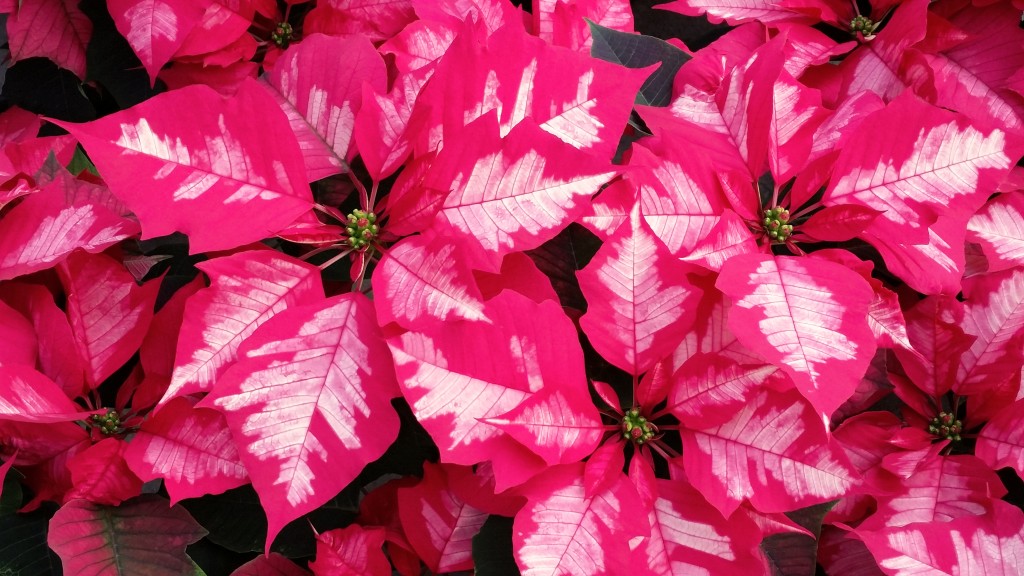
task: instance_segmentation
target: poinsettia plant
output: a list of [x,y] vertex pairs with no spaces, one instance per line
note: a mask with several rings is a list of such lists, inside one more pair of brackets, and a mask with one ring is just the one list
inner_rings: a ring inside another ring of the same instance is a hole
[[14,0],[3,2],[9,50],[0,135],[0,574],[532,574],[1016,574],[1024,549],[1024,184],[1024,2],[1006,1],[679,0],[655,7],[616,0],[538,0],[523,7],[498,0]]

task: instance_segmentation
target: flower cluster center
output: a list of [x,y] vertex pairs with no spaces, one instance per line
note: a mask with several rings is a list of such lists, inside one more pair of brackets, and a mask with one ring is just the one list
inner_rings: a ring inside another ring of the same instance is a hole
[[355,250],[361,251],[366,249],[377,236],[379,232],[379,226],[376,224],[377,218],[374,213],[357,209],[347,216],[346,231],[349,237],[348,243]]
[[636,407],[627,411],[623,416],[621,423],[623,438],[628,441],[631,441],[637,445],[641,445],[653,439],[658,432],[657,426],[650,422],[642,415]]
[[279,22],[271,34],[271,39],[276,46],[283,48],[287,47],[290,42],[293,38],[294,28],[287,22]]
[[90,418],[94,426],[100,430],[104,435],[112,435],[120,432],[121,422],[119,414],[116,410],[111,409],[105,414],[101,415],[93,414]]
[[773,242],[782,243],[788,240],[793,232],[793,226],[789,224],[790,214],[788,210],[779,206],[763,210],[763,217],[762,222],[765,232]]
[[873,34],[877,26],[872,20],[862,15],[858,15],[851,20],[850,25],[851,33],[855,35],[859,32],[865,36],[869,36]]
[[962,421],[956,418],[952,413],[940,412],[936,417],[932,419],[929,425],[928,432],[942,439],[946,439],[954,441],[961,441],[960,433],[962,432]]

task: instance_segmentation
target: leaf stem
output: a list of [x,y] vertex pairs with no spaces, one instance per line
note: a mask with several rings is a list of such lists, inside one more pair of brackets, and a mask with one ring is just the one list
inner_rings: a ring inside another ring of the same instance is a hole
[[375,180],[372,185],[371,193],[369,198],[367,211],[375,212],[376,199],[377,197],[379,183]]
[[341,252],[323,263],[319,265],[320,270],[325,270],[332,265],[351,253],[354,250],[349,249]]

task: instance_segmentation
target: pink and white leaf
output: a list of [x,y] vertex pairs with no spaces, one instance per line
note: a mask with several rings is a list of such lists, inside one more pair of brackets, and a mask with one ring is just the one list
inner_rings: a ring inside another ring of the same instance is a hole
[[693,428],[705,428],[723,424],[732,418],[738,408],[759,391],[779,369],[773,366],[763,364],[759,365],[741,364],[734,359],[721,354],[706,354],[700,353],[686,361],[671,377],[672,385],[667,407],[685,426]]
[[737,214],[731,210],[725,209],[718,222],[708,235],[691,251],[680,259],[685,261],[719,273],[721,268],[730,258],[744,254],[752,254],[760,252],[755,238],[746,222]]
[[449,486],[446,466],[425,462],[423,479],[415,486],[399,489],[397,495],[399,514],[404,532],[413,548],[429,569],[435,573],[445,573],[473,569],[472,539],[479,531],[488,515],[461,500]]
[[961,517],[980,516],[988,513],[991,502],[1005,495],[1006,490],[996,473],[978,458],[968,455],[942,456],[926,460],[908,477],[903,479],[890,493],[877,496],[878,510],[859,525],[858,529],[873,530],[903,526],[915,523],[945,523]]
[[906,242],[923,243],[928,240],[928,229],[941,216],[958,213],[974,213],[984,202],[1012,165],[1017,152],[1009,149],[1006,134],[999,129],[982,132],[963,117],[927,104],[908,93],[866,119],[845,145],[837,158],[833,176],[825,197],[828,205],[857,204],[883,213],[866,228],[874,235],[896,237]]
[[630,3],[623,0],[579,0],[572,2],[565,2],[557,0],[540,0],[533,7],[533,32],[542,39],[551,44],[589,53],[592,39],[587,20],[606,28],[627,32],[634,32],[634,19]]
[[139,287],[131,275],[119,262],[107,255],[75,252],[59,265],[58,272],[67,294],[67,314],[78,354],[86,363],[86,381],[94,389],[129,360],[139,348],[152,320],[160,282],[153,280]]
[[968,221],[968,240],[979,244],[988,262],[988,272],[995,272],[1014,267],[1024,266],[1024,192],[1017,191],[998,195]]
[[[639,188],[643,216],[655,235],[659,237],[675,256],[686,256],[703,240],[707,238],[718,223],[727,204],[720,190],[709,160],[698,150],[690,149],[669,133],[649,147],[634,146],[630,164],[650,168],[630,173],[628,177]],[[630,213],[627,206],[624,214]]]
[[287,49],[264,78],[267,85],[286,115],[299,143],[305,161],[307,177],[310,182],[348,170],[347,160],[350,156],[357,115],[362,104],[364,84],[378,92],[383,92],[387,83],[384,62],[368,39],[359,36],[336,37],[313,34]]
[[629,217],[598,251],[587,267],[577,273],[582,291],[588,302],[587,312],[580,320],[581,327],[599,353],[612,364],[635,375],[642,374],[676,347],[693,325],[695,304],[701,297],[701,290],[690,283],[687,277],[688,267],[678,261],[652,232],[640,213],[640,206],[635,205]]
[[200,262],[197,266],[211,278],[210,286],[200,290],[187,301],[178,338],[174,369],[169,387],[162,400],[163,404],[175,397],[210,391],[217,379],[238,356],[239,347],[261,325],[285,309],[319,301],[323,296],[323,288],[318,268],[272,250],[253,250]]
[[[191,253],[229,248],[266,238],[286,226],[311,207],[312,199],[306,180],[302,156],[287,119],[267,92],[252,80],[245,81],[233,98],[226,100],[207,86],[192,86],[160,94],[136,106],[85,124],[58,123],[80,141],[115,195],[122,199],[141,221],[144,239],[180,231],[189,235]],[[137,186],[140,178],[150,183],[143,187]],[[186,117],[175,112],[181,110],[191,111]]]
[[389,353],[379,333],[371,302],[361,295],[345,294],[282,312],[258,328],[239,350],[240,360],[224,373],[202,404],[215,406],[224,414],[250,478],[268,515],[267,548],[285,524],[323,504],[353,480],[368,463],[378,458],[396,438],[400,424],[390,402],[396,386]]
[[773,87],[772,104],[768,134],[768,164],[776,182],[784,182],[790,180],[806,164],[813,145],[813,138],[818,127],[825,121],[829,111],[822,106],[820,92],[801,83],[784,69],[778,76]]
[[767,255],[743,255],[727,260],[715,285],[733,299],[733,306],[730,311],[729,326],[739,341],[788,373],[800,391],[826,419],[853,393],[876,350],[875,340],[866,320],[873,293],[867,282],[856,273],[841,265],[821,260]]
[[506,135],[523,120],[527,120],[574,148],[590,151],[599,158],[612,158],[619,140],[620,129],[627,121],[636,94],[650,72],[642,69],[632,69],[592,58],[585,54],[556,46],[551,46],[524,31],[522,26],[514,24],[503,27],[485,39],[481,26],[464,25],[456,38],[436,64],[433,79],[421,93],[414,116],[427,123],[415,147],[420,152],[435,149],[443,140],[444,146],[469,123],[494,111],[498,113],[501,136]]
[[995,501],[992,513],[983,517],[972,516],[959,518],[946,523],[916,523],[903,527],[872,531],[856,531],[857,535],[863,540],[885,574],[892,576],[908,576],[922,574],[949,576],[964,574],[982,574],[994,576],[1013,576],[1019,572],[1019,560],[1024,554],[1024,512],[1008,503]]
[[401,389],[413,412],[440,449],[442,462],[470,465],[494,459],[496,468],[505,458],[516,458],[516,448],[525,449],[504,431],[480,420],[502,416],[542,390],[542,385],[557,381],[560,391],[576,403],[588,398],[582,352],[577,343],[575,328],[556,302],[546,301],[539,304],[515,292],[505,291],[485,303],[484,311],[493,323],[461,322],[436,325],[425,333],[409,332],[389,340]]
[[591,454],[600,442],[605,431],[599,414],[592,402],[580,395],[567,395],[555,388],[548,388],[528,398],[508,412],[500,416],[480,419],[485,422],[502,430],[541,457],[550,465],[578,462]]
[[806,15],[785,7],[784,3],[768,0],[676,0],[665,4],[661,4],[657,8],[668,10],[689,16],[697,16],[706,15],[711,21],[716,23],[724,21],[733,25],[751,21],[756,21],[764,23],[780,23],[784,22],[803,23],[811,23],[815,20]]
[[404,239],[386,251],[372,279],[378,318],[382,326],[394,321],[409,330],[419,330],[431,322],[459,320],[489,321],[483,311],[483,301],[466,258],[457,245],[442,237],[420,235]]
[[127,41],[141,61],[153,84],[159,71],[172,57],[182,45],[190,33],[201,21],[206,11],[202,3],[191,0],[110,0],[107,7],[118,31]]
[[745,499],[760,512],[784,512],[844,496],[857,482],[858,474],[837,445],[829,440],[820,418],[810,406],[793,391],[783,393],[763,390],[738,409],[731,420],[709,429],[682,429],[683,459],[688,479],[722,515],[730,516]]
[[975,455],[996,470],[1008,466],[1013,468],[1019,474],[1024,474],[1024,400],[1019,400],[1006,406],[988,421],[978,434]]
[[377,527],[362,527],[356,523],[345,528],[332,530],[318,535],[316,549],[316,559],[308,565],[315,575],[322,576],[388,576],[392,573],[390,564],[382,549],[385,539],[385,529]]
[[224,417],[215,410],[193,407],[185,398],[176,398],[165,405],[160,411],[146,419],[124,453],[124,459],[135,474],[145,481],[161,478],[173,503],[188,498],[195,498],[208,494],[219,494],[247,483],[248,476]]
[[699,492],[683,481],[657,480],[657,498],[650,513],[651,535],[645,546],[647,563],[651,573],[660,576],[704,573],[711,574],[726,573],[757,574],[764,573],[765,567],[758,549],[762,536],[760,528],[749,518],[738,514],[727,518],[707,502]]
[[956,392],[968,395],[982,393],[995,384],[1011,378],[1019,371],[1024,360],[1024,267],[965,280],[964,293],[967,300],[964,306],[964,331],[978,337],[961,357],[956,379]]
[[584,488],[582,464],[554,467],[531,483],[528,504],[516,515],[513,527],[513,552],[523,576],[553,576],[559,574],[575,574],[608,575],[624,573],[631,568],[629,543],[630,538],[649,535],[649,525],[640,500],[628,479],[622,474],[600,492],[588,496]]
[[50,423],[71,421],[84,418],[88,413],[82,412],[79,406],[70,400],[54,382],[31,367],[17,364],[2,364],[0,368],[0,420],[20,422]]
[[362,86],[362,104],[356,116],[354,137],[359,154],[374,181],[380,181],[394,173],[410,153],[410,144],[407,133],[414,105],[421,90],[429,77],[427,71],[413,71],[402,75],[396,80],[390,93],[381,95],[369,82]]
[[495,115],[486,115],[463,130],[458,136],[447,139],[426,180],[428,187],[451,191],[441,206],[434,223],[434,230],[440,235],[478,244],[496,261],[506,253],[534,248],[551,238],[584,212],[587,197],[592,195],[616,173],[612,166],[551,136],[527,120],[519,123],[505,139],[499,138]]
[[103,201],[98,189],[92,196],[81,188],[101,189],[101,186],[73,179],[66,171],[62,171],[40,191],[25,198],[8,212],[0,221],[0,279],[8,279],[49,268],[60,262],[77,248],[93,253],[101,251],[123,239],[138,234],[138,224],[112,209],[109,203]]
[[59,66],[69,70],[81,79],[86,78],[86,50],[92,35],[92,22],[79,8],[76,0],[40,0],[27,2],[18,2],[17,7],[7,18],[7,33],[12,63],[32,57],[43,57],[51,59]]

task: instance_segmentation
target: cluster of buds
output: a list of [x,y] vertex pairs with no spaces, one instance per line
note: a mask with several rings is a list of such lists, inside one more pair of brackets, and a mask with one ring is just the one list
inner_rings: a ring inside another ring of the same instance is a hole
[[355,250],[363,251],[377,236],[379,228],[376,222],[376,215],[372,212],[367,212],[356,208],[347,218],[346,231],[349,236],[348,244]]
[[962,422],[954,417],[953,413],[940,412],[936,417],[932,419],[929,425],[928,432],[940,438],[955,441],[961,441]]
[[288,22],[281,22],[276,25],[274,30],[271,34],[271,39],[276,46],[283,48],[287,47],[293,37],[294,29]]
[[94,426],[100,430],[104,435],[112,435],[120,432],[121,422],[119,414],[116,410],[111,409],[106,414],[102,415],[93,414],[90,418]]
[[658,432],[657,426],[650,422],[643,416],[642,416],[637,408],[632,408],[625,413],[621,422],[622,433],[625,440],[634,442],[637,445],[641,445],[653,439]]
[[793,232],[793,226],[789,224],[790,214],[788,210],[779,206],[763,210],[764,217],[762,221],[766,234],[770,237],[772,241],[782,243],[789,239]]
[[871,37],[875,32],[878,26],[878,25],[868,18],[859,14],[851,20],[850,25],[851,34],[855,35],[858,33],[862,34],[865,38]]

